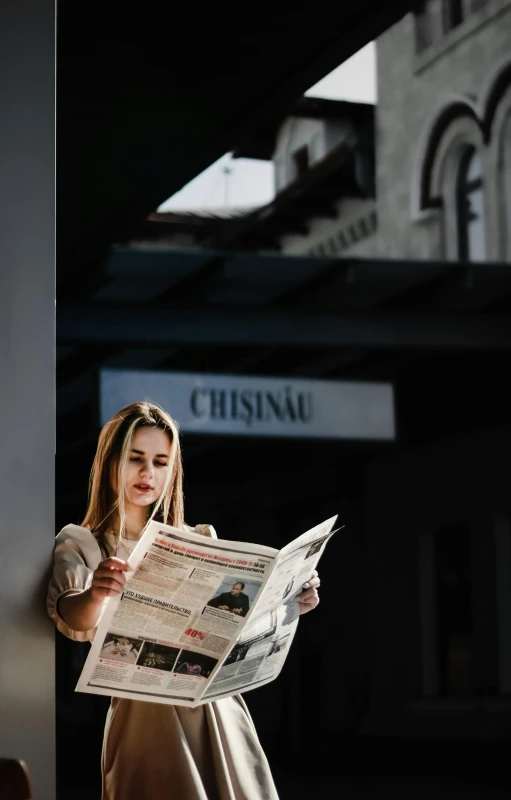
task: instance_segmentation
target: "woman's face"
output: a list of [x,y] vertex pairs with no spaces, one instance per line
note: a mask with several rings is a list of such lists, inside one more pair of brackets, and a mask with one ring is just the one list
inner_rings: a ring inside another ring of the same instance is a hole
[[171,442],[169,435],[160,429],[153,427],[140,427],[134,432],[132,446],[126,471],[126,497],[128,504],[141,507],[149,506],[158,501],[164,488],[170,456]]

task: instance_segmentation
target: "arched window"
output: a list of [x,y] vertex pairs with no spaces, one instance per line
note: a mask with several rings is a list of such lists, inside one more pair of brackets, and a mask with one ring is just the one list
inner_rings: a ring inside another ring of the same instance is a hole
[[445,34],[462,23],[463,19],[463,4],[462,0],[443,0],[442,5],[442,19],[443,33]]
[[293,158],[295,170],[296,177],[299,178],[303,176],[309,169],[310,164],[309,161],[309,149],[306,145],[301,147],[293,153]]
[[456,188],[456,197],[458,232],[458,255],[460,260],[473,261],[486,261],[484,190],[482,176],[482,166],[480,154],[474,147],[467,147],[460,158]]
[[418,55],[433,44],[433,29],[431,9],[430,4],[425,0],[421,0],[416,6],[414,11],[415,29],[415,43],[416,51]]

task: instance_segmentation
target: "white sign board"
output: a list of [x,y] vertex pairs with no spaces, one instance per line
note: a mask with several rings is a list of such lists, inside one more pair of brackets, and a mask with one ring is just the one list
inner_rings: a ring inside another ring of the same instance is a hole
[[162,406],[177,422],[181,431],[205,434],[347,439],[393,440],[395,435],[393,388],[391,384],[222,375],[141,371],[103,370],[100,374],[100,411],[102,424],[123,407],[133,402],[147,400]]

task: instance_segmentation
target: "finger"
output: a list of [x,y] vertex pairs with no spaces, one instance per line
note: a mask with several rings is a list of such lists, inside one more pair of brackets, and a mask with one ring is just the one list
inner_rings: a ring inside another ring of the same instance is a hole
[[299,602],[300,608],[306,609],[310,609],[314,608],[319,604],[320,600],[319,596],[318,598],[313,598],[309,601],[305,602]]
[[109,569],[113,569],[121,571],[128,571],[130,568],[128,562],[124,560],[120,559],[116,557],[109,557],[100,563],[99,567],[104,567]]
[[212,525],[208,524],[199,524],[195,526],[196,532],[202,535],[206,536],[210,538],[218,538],[215,529]]
[[303,585],[304,589],[313,588],[317,588],[319,587],[321,582],[320,581],[319,577],[316,577],[311,579],[304,584]]
[[115,590],[116,592],[120,593],[125,586],[114,579],[110,578],[102,577],[104,578],[94,579],[91,585],[93,589],[94,588],[103,588]]
[[117,596],[121,593],[116,590],[104,588],[96,588],[92,587],[93,589],[93,596],[95,599],[99,598],[99,599],[108,597]]
[[312,598],[316,598],[319,596],[317,591],[314,587],[301,592],[298,598],[300,602],[308,602]]
[[125,573],[119,570],[111,568],[105,568],[100,565],[94,572],[94,576],[100,578],[114,579],[123,585],[124,585],[126,581],[126,577]]
[[119,568],[118,565],[112,565],[110,566],[102,561],[98,566],[95,571],[97,572],[101,572],[106,575],[107,574],[114,574],[123,575],[127,570]]
[[300,605],[313,606],[317,605],[319,601],[319,595],[315,595],[317,596],[313,596],[303,599],[299,597],[298,600],[300,604]]
[[319,595],[315,597],[309,598],[305,601],[299,600],[300,613],[304,613],[315,608],[319,605],[320,600]]
[[111,571],[109,574],[103,575],[94,575],[92,581],[92,586],[101,586],[112,587],[117,588],[119,592],[123,590],[125,583],[124,575],[122,573],[118,573],[119,577],[118,579]]
[[307,582],[303,584],[303,588],[308,588],[311,586],[318,586],[319,584],[319,579],[317,570],[313,570],[310,577]]
[[319,604],[319,597],[318,600],[314,605],[303,604],[299,603],[299,611],[300,615],[306,614],[307,613],[315,609]]

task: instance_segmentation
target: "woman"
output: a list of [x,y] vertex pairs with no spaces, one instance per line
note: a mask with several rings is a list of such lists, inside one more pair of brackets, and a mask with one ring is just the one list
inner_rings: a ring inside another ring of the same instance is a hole
[[[54,568],[48,595],[48,610],[58,629],[69,638],[81,641],[93,640],[103,605],[108,598],[122,593],[130,553],[149,521],[154,518],[177,527],[186,528],[184,520],[181,457],[177,428],[173,420],[158,406],[144,402],[129,405],[111,418],[101,432],[91,474],[88,511],[81,526],[67,525],[57,537],[54,555]],[[269,768],[244,701],[238,696],[193,708],[112,698],[106,722],[102,761],[103,800],[269,800],[277,800],[277,794]],[[315,572],[299,598],[301,614],[311,610],[319,603],[317,588],[319,581]],[[217,536],[210,525],[198,525],[195,530],[207,536]]]

